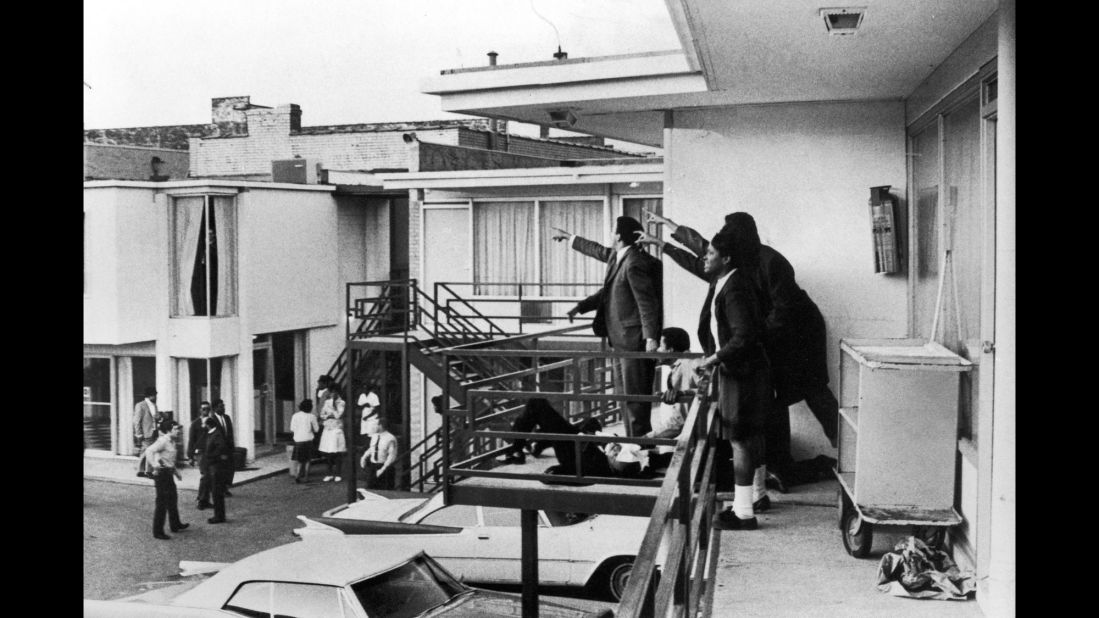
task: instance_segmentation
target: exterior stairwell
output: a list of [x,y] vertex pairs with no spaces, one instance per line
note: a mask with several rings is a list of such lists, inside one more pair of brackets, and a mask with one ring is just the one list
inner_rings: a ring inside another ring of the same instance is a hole
[[[418,369],[423,375],[459,401],[464,401],[470,384],[480,388],[492,387],[521,388],[522,378],[513,376],[527,368],[518,359],[502,358],[445,359],[437,350],[481,344],[507,337],[508,333],[466,301],[455,295],[447,305],[439,305],[434,297],[422,291],[414,280],[357,283],[348,285],[348,314],[360,321],[356,328],[347,332],[348,343],[328,373],[352,393],[360,385],[370,382],[377,384],[393,377],[387,375],[383,354],[400,351],[409,366]],[[431,492],[438,489],[441,479],[442,445],[440,427],[398,454],[398,462],[407,462],[408,489]],[[508,407],[506,403],[492,406],[488,413],[496,413]],[[357,356],[354,361],[355,372],[351,372],[352,349]],[[398,478],[404,478],[404,471],[399,463]],[[365,294],[352,291],[356,287],[363,288]]]

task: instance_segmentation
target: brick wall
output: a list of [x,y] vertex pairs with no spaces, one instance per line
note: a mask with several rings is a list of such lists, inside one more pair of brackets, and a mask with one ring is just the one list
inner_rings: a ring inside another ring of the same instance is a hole
[[176,125],[164,126],[84,130],[84,143],[162,148],[174,150],[187,150],[189,145],[189,139],[211,133],[217,130],[216,124],[197,124],[195,125]]
[[154,156],[160,158],[163,162],[159,173],[173,180],[185,179],[188,175],[189,163],[189,152],[171,149],[105,145],[101,144],[84,144],[84,179],[149,180],[153,172],[151,162]]

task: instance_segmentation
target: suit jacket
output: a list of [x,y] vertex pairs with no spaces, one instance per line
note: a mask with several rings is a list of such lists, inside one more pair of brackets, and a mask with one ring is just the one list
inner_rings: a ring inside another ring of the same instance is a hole
[[209,466],[231,466],[233,451],[226,438],[219,428],[212,433],[206,432],[205,445],[205,449],[202,455],[204,463]]
[[224,436],[231,451],[236,445],[234,435],[233,422],[228,414],[220,415],[214,412],[216,420],[224,420]]
[[157,433],[155,419],[148,404],[147,400],[143,399],[135,406],[133,423],[134,435],[139,435],[146,439],[151,439],[155,437]]
[[636,246],[630,247],[620,264],[616,258],[616,251],[581,237],[574,237],[573,248],[584,254],[607,262],[608,266],[603,288],[579,303],[576,308],[579,313],[586,313],[594,309],[596,313],[593,323],[593,331],[600,336],[606,336],[614,348],[624,351],[644,351],[644,339],[659,340],[662,324],[662,266],[661,262]]
[[[716,289],[716,281],[711,284],[702,310],[697,334],[703,349],[708,356],[715,353],[726,373],[735,377],[744,377],[769,368],[767,357],[763,347],[764,318],[755,288],[747,272],[739,268],[729,276],[721,290]],[[714,342],[710,327],[712,300],[716,306],[716,316],[718,341]]]
[[[785,257],[770,246],[761,245],[758,265],[748,271],[758,294],[765,321],[764,343],[769,354],[780,400],[796,402],[803,398],[801,394],[810,382],[829,382],[825,349],[819,349],[825,342],[825,324],[819,309],[804,290],[796,282],[793,267]],[[704,254],[709,244],[696,230],[680,225],[672,237],[699,256]],[[665,252],[684,268],[700,277],[702,258],[693,256],[677,247],[665,246]]]
[[195,459],[195,453],[199,450],[205,451],[205,443],[207,434],[206,429],[203,425],[205,419],[200,416],[192,421],[189,427],[188,434],[188,440],[187,455],[188,459]]

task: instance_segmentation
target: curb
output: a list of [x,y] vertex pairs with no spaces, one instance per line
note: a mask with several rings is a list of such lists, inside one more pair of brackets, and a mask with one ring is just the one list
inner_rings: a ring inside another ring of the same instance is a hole
[[[144,477],[138,477],[134,476],[132,480],[124,478],[110,477],[86,474],[82,477],[87,480],[142,486],[152,486],[152,480]],[[261,473],[246,479],[235,479],[231,487],[237,487],[281,474],[288,474],[289,465],[280,469],[276,469]],[[181,490],[197,491],[197,488],[181,487],[177,488]]]

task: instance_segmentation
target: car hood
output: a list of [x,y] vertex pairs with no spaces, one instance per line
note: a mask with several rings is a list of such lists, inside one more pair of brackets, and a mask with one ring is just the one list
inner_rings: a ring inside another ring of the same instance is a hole
[[[463,595],[457,600],[424,613],[420,617],[469,618],[514,618],[522,615],[522,596],[498,592],[476,589],[471,593]],[[540,601],[538,608],[540,618],[613,618],[613,613],[610,609],[596,610],[586,610],[548,601]]]

